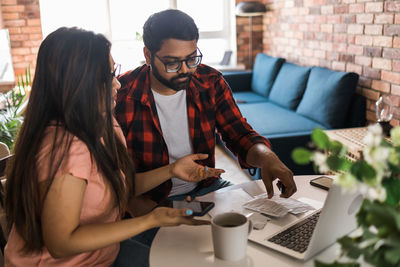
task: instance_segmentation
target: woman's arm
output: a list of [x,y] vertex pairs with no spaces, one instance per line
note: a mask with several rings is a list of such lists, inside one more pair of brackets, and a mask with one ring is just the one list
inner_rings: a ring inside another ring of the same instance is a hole
[[141,173],[136,173],[135,180],[135,196],[140,195],[146,192],[151,190],[169,179],[173,177],[176,177],[189,182],[197,182],[209,177],[217,176],[224,172],[224,170],[206,167],[199,164],[194,161],[199,160],[207,159],[208,155],[206,154],[193,154],[181,158],[171,164],[149,171]]
[[44,201],[42,216],[42,225],[43,237],[45,245],[53,257],[66,257],[85,252],[96,250],[122,241],[148,229],[155,227],[185,224],[204,224],[208,222],[195,220],[191,217],[187,217],[185,210],[181,210],[166,208],[158,208],[147,215],[140,217],[111,223],[80,225],[80,216],[84,195],[86,188],[86,181],[80,178],[68,174],[55,178]]

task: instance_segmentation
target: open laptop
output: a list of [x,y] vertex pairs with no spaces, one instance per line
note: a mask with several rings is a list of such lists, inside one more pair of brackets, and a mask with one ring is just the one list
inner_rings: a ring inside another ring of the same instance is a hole
[[[297,218],[288,223],[288,218],[277,219],[275,227],[266,227],[261,231],[253,230],[249,236],[249,240],[301,260],[306,260],[313,256],[335,242],[338,238],[347,234],[357,227],[355,215],[360,207],[363,199],[362,193],[356,192],[343,191],[339,185],[332,184],[322,209],[316,210],[301,218]],[[285,215],[287,216],[296,217],[293,215]],[[281,222],[283,226],[278,226]],[[273,223],[271,220],[268,224]]]

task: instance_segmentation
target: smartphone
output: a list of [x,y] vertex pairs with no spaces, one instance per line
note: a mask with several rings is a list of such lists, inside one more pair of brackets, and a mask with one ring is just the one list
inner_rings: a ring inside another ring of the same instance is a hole
[[329,190],[333,180],[332,178],[325,176],[320,176],[322,177],[318,177],[311,180],[310,183],[311,185],[327,190]]
[[193,212],[193,216],[202,216],[204,215],[214,207],[216,205],[212,202],[205,202],[193,201],[189,202],[184,200],[182,201],[172,201],[172,206],[173,208],[182,209],[191,209]]

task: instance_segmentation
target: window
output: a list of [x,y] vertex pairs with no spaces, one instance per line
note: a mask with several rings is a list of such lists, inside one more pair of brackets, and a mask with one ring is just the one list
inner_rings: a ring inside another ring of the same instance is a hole
[[[112,53],[115,60],[121,64],[122,71],[130,70],[144,63],[143,44],[141,37],[143,24],[151,14],[169,8],[178,8],[193,17],[200,31],[200,39],[198,45],[204,56],[202,62],[213,65],[218,64],[227,50],[236,51],[236,35],[234,10],[235,0],[203,0],[199,1],[177,0],[151,0],[141,1],[139,6],[137,1],[124,0],[40,0],[43,36],[45,36],[59,27],[64,26],[76,26],[104,34],[113,42]],[[235,64],[236,57],[232,56],[231,62]]]

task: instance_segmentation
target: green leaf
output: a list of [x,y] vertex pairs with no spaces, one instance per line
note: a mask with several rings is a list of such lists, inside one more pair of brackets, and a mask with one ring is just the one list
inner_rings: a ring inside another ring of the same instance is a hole
[[350,170],[351,172],[358,180],[363,181],[367,181],[375,178],[376,176],[376,172],[373,167],[368,164],[365,160],[361,160],[353,164]]
[[311,137],[312,141],[316,144],[317,147],[324,150],[329,148],[330,144],[330,142],[328,137],[324,131],[320,128],[315,128],[312,133]]
[[385,179],[382,182],[382,184],[386,190],[386,195],[387,193],[386,199],[386,203],[392,206],[396,206],[399,205],[400,201],[400,180],[395,178],[391,178],[393,177]]
[[343,146],[343,144],[338,141],[335,140],[331,142],[330,141],[328,149],[334,155],[341,157],[342,157],[346,154],[347,150],[347,148]]
[[294,161],[296,163],[300,165],[305,165],[310,163],[312,155],[312,152],[304,148],[297,148],[292,151],[292,158]]
[[337,261],[336,261],[332,263],[325,263],[318,260],[316,260],[315,263],[315,267],[357,267],[361,266],[359,264],[355,262],[341,263]]

